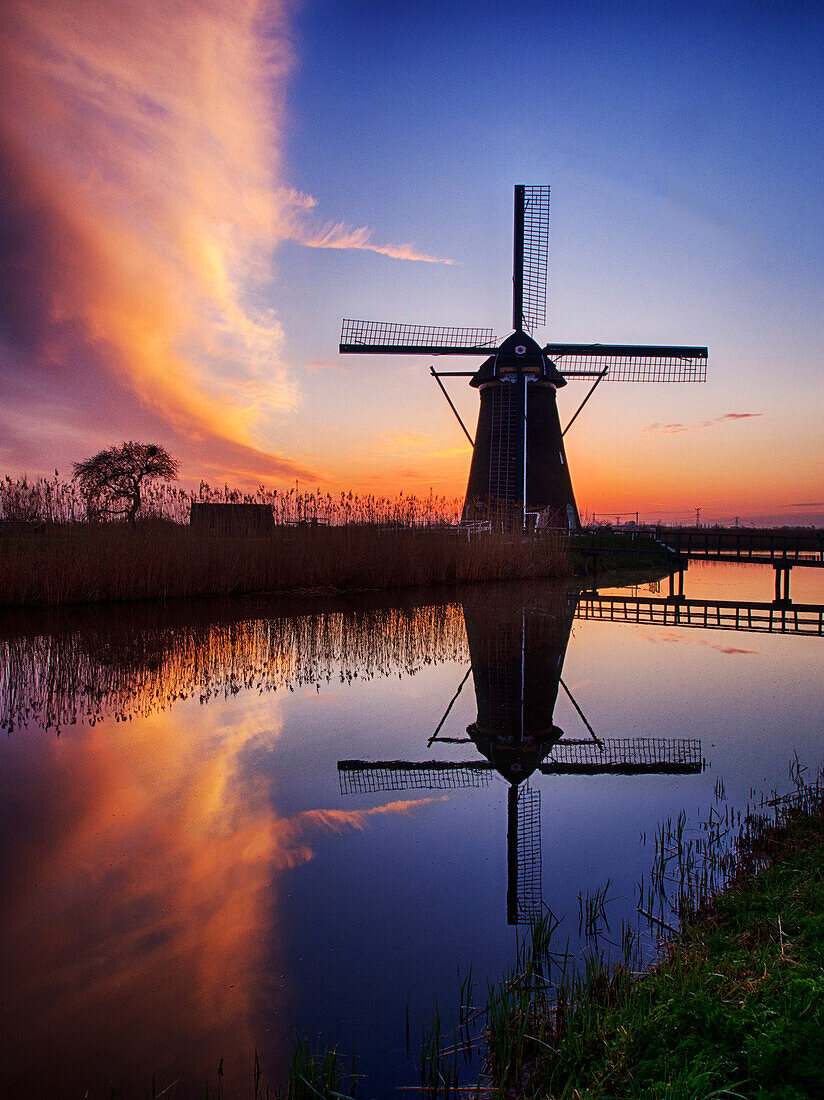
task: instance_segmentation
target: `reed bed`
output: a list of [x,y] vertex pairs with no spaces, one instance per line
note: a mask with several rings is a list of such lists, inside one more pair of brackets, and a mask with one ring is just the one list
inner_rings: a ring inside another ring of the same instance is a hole
[[260,537],[214,533],[158,521],[134,524],[45,524],[38,530],[7,529],[0,534],[0,606],[53,605],[154,598],[239,595],[317,589],[354,590],[555,576],[565,573],[566,555],[563,540],[547,536],[537,539],[496,532],[473,533],[457,528],[382,528],[376,525],[278,526],[271,535]]
[[[213,486],[202,480],[196,489],[187,489],[171,483],[157,482],[144,486],[138,518],[164,519],[179,524],[188,524],[192,503],[256,504],[270,506],[275,524],[314,523],[338,526],[348,524],[390,524],[417,527],[458,523],[461,515],[463,500],[429,493],[425,496],[400,493],[393,497],[342,491],[336,495],[316,489],[300,489],[298,484],[286,490],[260,485],[252,491],[223,486]],[[87,502],[77,483],[62,477],[57,470],[52,478],[6,477],[0,481],[0,521],[12,522],[77,523],[88,519]]]
[[[582,965],[549,949],[550,936],[527,939],[513,971],[490,995],[486,1013],[486,1063],[489,1095],[526,1100],[582,1097],[597,1100],[620,1097],[654,1100],[661,1096],[715,1098],[730,1096],[748,1099],[819,1097],[824,1064],[819,1037],[824,1018],[821,996],[821,906],[824,901],[824,786],[821,773],[807,783],[796,759],[790,771],[796,789],[786,795],[766,797],[739,813],[725,807],[723,784],[716,787],[716,805],[693,833],[684,817],[664,822],[654,838],[655,860],[650,885],[639,884],[639,914],[668,934],[651,966],[632,925],[623,925],[620,958],[611,958],[597,947],[597,929],[592,929],[595,945]],[[607,886],[582,904],[582,912],[604,924]]]

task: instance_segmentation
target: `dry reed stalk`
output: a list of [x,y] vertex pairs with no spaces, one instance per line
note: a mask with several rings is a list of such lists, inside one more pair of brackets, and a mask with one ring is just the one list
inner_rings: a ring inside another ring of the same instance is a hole
[[445,528],[380,528],[368,525],[279,527],[267,537],[213,534],[169,523],[147,521],[130,528],[124,524],[82,525],[46,525],[39,531],[7,531],[0,536],[0,605],[19,606],[289,591],[297,589],[376,589],[493,580],[526,579],[564,575],[566,571],[566,551],[562,538],[535,538],[489,532],[469,538],[465,530]]

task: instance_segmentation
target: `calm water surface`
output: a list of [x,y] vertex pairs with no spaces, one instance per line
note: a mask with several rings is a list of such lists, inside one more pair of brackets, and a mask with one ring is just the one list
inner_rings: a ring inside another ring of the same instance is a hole
[[[251,1096],[255,1049],[273,1084],[284,1074],[296,1032],[359,1054],[362,1096],[386,1096],[418,1079],[406,1055],[405,1024],[408,1003],[414,1044],[434,1005],[451,1006],[470,964],[481,988],[511,964],[519,922],[548,905],[577,951],[579,896],[609,884],[611,923],[635,918],[638,879],[649,871],[652,853],[641,837],[683,809],[693,821],[723,780],[729,802],[743,806],[754,792],[787,789],[793,755],[814,770],[824,755],[821,684],[824,637],[805,634],[812,616],[784,615],[786,633],[763,631],[764,608],[737,630],[674,622],[665,582],[600,592],[629,600],[594,602],[545,585],[401,598],[151,606],[0,618],[0,813],[2,817],[0,1071],[4,1094],[67,1097],[149,1094],[175,1081],[171,1096],[201,1096],[223,1057],[225,1096]],[[693,563],[686,576],[686,599],[769,605],[775,591],[770,567]],[[824,571],[798,569],[791,576],[793,602],[824,605]]]

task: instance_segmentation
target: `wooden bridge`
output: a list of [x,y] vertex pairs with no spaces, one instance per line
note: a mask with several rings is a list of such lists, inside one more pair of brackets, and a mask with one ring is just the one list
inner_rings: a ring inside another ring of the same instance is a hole
[[824,529],[778,529],[705,527],[681,528],[655,526],[642,528],[672,554],[687,560],[702,560],[771,565],[775,571],[775,603],[790,603],[789,589],[790,571],[795,567],[824,568]]
[[824,530],[812,529],[806,530],[708,527],[704,528],[677,528],[658,526],[642,529],[674,552],[692,559],[716,560],[738,562],[824,567]]

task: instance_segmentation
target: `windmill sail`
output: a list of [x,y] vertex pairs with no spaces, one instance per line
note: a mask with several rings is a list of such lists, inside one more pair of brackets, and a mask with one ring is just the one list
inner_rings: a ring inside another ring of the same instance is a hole
[[486,355],[496,350],[498,342],[491,328],[472,328],[418,325],[414,324],[344,319],[342,327],[339,349],[341,353],[398,354],[455,354]]
[[606,381],[626,382],[702,382],[706,380],[707,351],[706,347],[629,345],[548,344],[543,349],[566,379],[581,377],[596,377],[607,367]]
[[550,187],[546,186],[525,186],[523,190],[523,258],[522,281],[522,325],[528,332],[546,324],[546,299],[548,256]]
[[542,887],[541,800],[541,793],[527,782],[519,787],[512,787],[508,793],[508,810],[507,851],[508,861],[507,919],[510,925],[529,924],[544,914]]
[[488,786],[495,777],[495,772],[487,761],[468,761],[448,762],[433,760],[420,762],[402,761],[386,761],[342,760],[337,764],[341,794],[372,793],[383,791],[404,791],[414,789],[438,790]]

